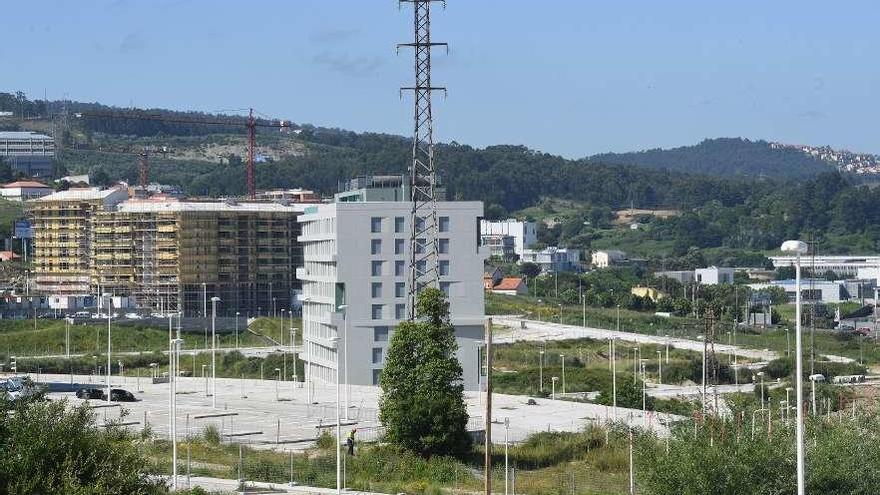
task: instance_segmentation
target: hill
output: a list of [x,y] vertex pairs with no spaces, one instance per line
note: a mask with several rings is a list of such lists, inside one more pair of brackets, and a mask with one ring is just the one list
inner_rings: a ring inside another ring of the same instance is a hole
[[599,154],[588,158],[587,162],[627,165],[657,169],[725,177],[737,176],[748,177],[791,178],[803,178],[834,170],[834,166],[828,162],[793,147],[784,147],[760,140],[756,141],[740,138],[707,139],[696,145],[679,147],[670,149],[655,149],[636,152]]

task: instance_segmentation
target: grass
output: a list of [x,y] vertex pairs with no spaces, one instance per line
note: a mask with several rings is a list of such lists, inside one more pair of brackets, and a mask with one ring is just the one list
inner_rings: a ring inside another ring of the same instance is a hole
[[[611,434],[607,446],[605,429],[589,428],[577,433],[537,433],[521,444],[510,447],[510,466],[516,466],[517,492],[541,495],[557,495],[561,484],[567,493],[588,494],[601,493],[625,493],[627,479],[628,458],[622,436]],[[471,455],[461,459],[439,456],[427,459],[399,451],[389,445],[359,445],[355,457],[345,456],[346,486],[354,490],[364,490],[388,493],[437,493],[461,490],[471,492],[479,491],[482,486],[482,447],[476,446]],[[334,442],[330,439],[326,446],[292,454],[254,449],[244,446],[242,452],[244,477],[249,480],[282,483],[289,481],[293,466],[293,479],[301,485],[334,488],[336,480]],[[192,474],[232,478],[238,478],[239,444],[221,444],[211,431],[202,431],[189,442],[178,444],[179,453],[185,460],[188,450],[192,458]],[[170,445],[166,440],[146,442],[144,447],[154,472],[165,473],[169,468]],[[503,445],[496,444],[493,450],[493,485],[503,487]]]

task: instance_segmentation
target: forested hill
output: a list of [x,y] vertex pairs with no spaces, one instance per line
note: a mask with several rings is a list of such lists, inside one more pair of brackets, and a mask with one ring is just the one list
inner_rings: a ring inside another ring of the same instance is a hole
[[738,176],[782,178],[803,178],[834,170],[830,164],[796,149],[772,147],[770,143],[761,140],[755,141],[739,138],[707,139],[696,145],[667,149],[655,149],[637,152],[600,154],[587,158],[589,162],[627,165],[724,177]]

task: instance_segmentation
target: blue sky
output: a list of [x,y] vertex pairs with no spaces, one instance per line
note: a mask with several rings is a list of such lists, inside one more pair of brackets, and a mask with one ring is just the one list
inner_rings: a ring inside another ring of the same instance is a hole
[[[620,1],[450,0],[446,9],[433,10],[434,40],[450,42],[450,53],[437,52],[433,80],[450,88],[448,98],[435,99],[437,138],[475,145],[518,144],[575,158],[596,153],[692,144],[706,137],[735,136],[840,147],[880,154],[875,117],[880,109],[880,67],[875,61],[880,42],[880,3],[864,1]],[[411,83],[411,53],[395,54],[395,43],[411,38],[411,12],[390,0],[289,0],[285,1],[179,0],[45,1],[5,2],[0,40],[0,91],[24,90],[32,97],[68,98],[113,104],[213,111],[254,107],[263,114],[345,129],[410,134],[411,100],[400,99],[397,87]]]

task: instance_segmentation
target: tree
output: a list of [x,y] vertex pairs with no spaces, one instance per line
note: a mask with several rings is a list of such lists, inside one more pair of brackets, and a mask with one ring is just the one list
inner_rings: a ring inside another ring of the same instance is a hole
[[133,436],[122,427],[98,428],[95,423],[95,415],[86,404],[70,407],[66,400],[48,401],[39,393],[13,403],[4,397],[0,401],[0,450],[11,455],[0,456],[0,492],[12,494],[54,493],[74,493],[95,495],[123,493],[130,494],[151,494],[166,493],[162,481],[146,479],[147,461],[135,444]]
[[520,269],[521,273],[526,276],[530,279],[537,277],[541,272],[540,266],[534,263],[530,262],[525,262],[521,264]]
[[468,417],[464,400],[461,365],[455,355],[457,348],[453,328],[449,319],[449,304],[443,292],[435,288],[426,288],[419,293],[416,309],[420,320],[402,322],[393,333],[380,383],[383,392],[380,401],[380,419],[386,429],[385,441],[426,458],[436,455],[460,455],[469,451],[471,439],[465,428]]

